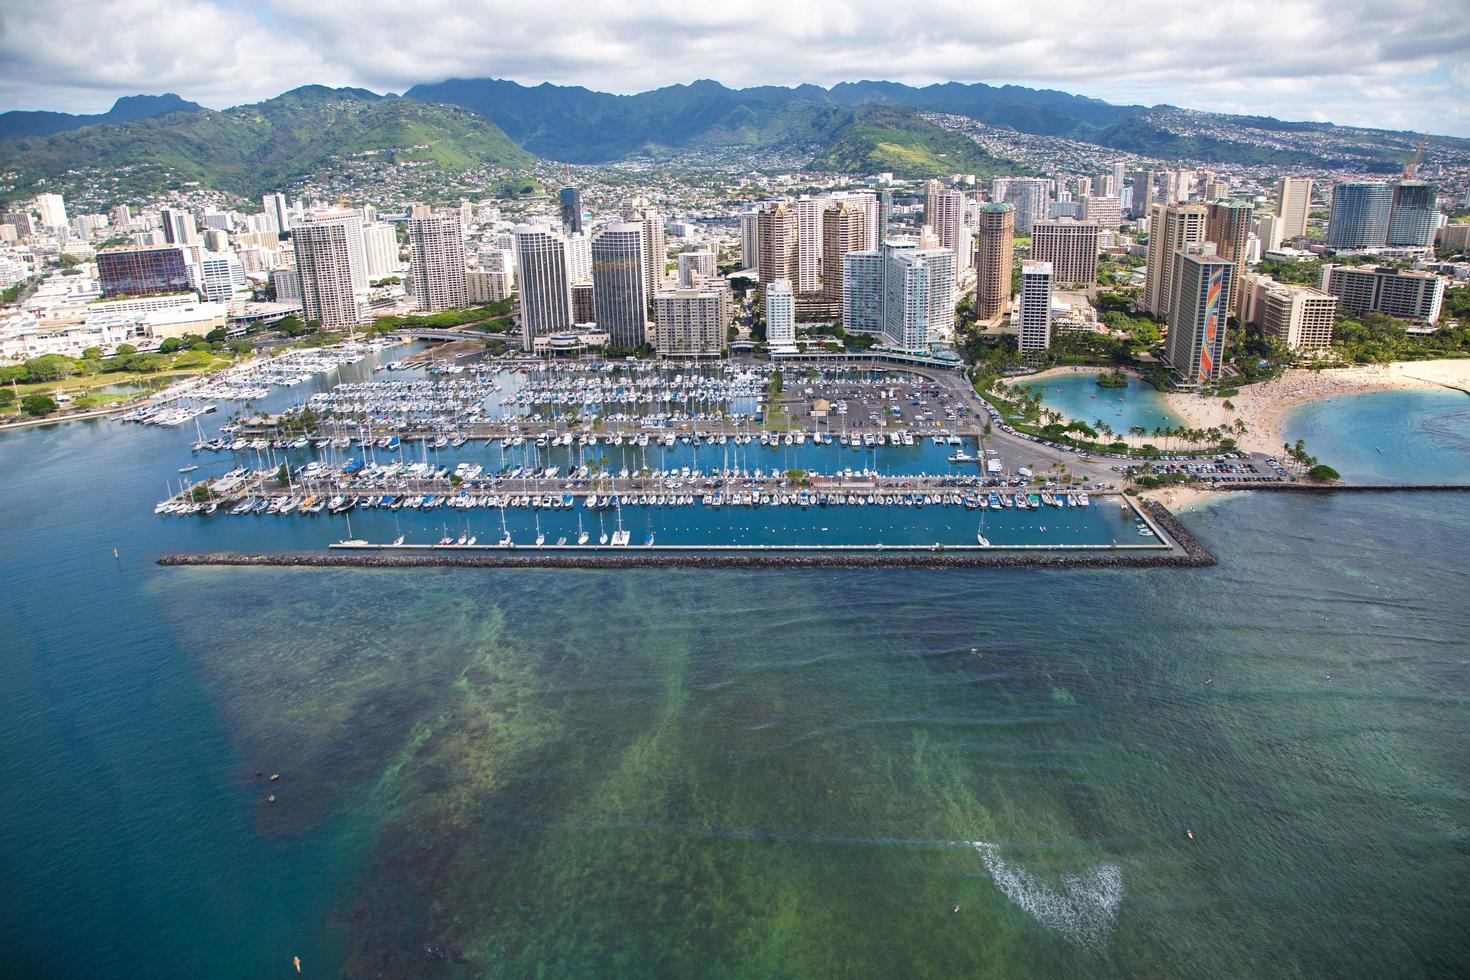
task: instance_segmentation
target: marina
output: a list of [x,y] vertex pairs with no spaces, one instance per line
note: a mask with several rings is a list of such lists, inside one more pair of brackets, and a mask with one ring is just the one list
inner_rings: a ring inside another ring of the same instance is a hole
[[[1168,550],[1174,545],[1108,480],[1059,468],[1041,472],[1004,457],[976,432],[970,410],[942,383],[906,370],[748,366],[625,365],[617,362],[529,365],[455,364],[355,348],[273,367],[266,376],[288,381],[257,406],[228,400],[231,389],[196,390],[137,420],[192,431],[189,455],[154,508],[156,516],[239,521],[245,530],[256,520],[322,521],[322,544],[341,548],[606,549],[823,551],[1038,549]],[[317,390],[299,396],[291,372],[308,367]],[[787,378],[796,389],[789,397],[778,394]]]

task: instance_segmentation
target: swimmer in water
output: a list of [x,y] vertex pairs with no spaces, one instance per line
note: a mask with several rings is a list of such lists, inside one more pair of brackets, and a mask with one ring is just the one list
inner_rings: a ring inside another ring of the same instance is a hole
[[302,972],[301,967],[301,961],[299,956],[293,956],[293,964],[296,971],[299,975]]

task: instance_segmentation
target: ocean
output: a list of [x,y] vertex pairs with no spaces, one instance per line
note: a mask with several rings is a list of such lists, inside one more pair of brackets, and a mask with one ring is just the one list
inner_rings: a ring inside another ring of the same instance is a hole
[[[0,434],[1,549],[0,756],[0,958],[11,976],[285,976],[298,955],[308,976],[1452,977],[1470,973],[1470,661],[1466,500],[1442,495],[1232,495],[1185,518],[1221,564],[1193,571],[606,571],[167,569],[152,564],[162,551],[203,547],[320,548],[328,533],[309,519],[158,519],[151,512],[194,434],[96,421]],[[1348,474],[1388,439],[1355,431],[1329,459],[1323,432],[1308,447]],[[1444,418],[1414,431],[1466,433],[1461,402],[1444,401]],[[1384,413],[1439,412],[1408,400]]]

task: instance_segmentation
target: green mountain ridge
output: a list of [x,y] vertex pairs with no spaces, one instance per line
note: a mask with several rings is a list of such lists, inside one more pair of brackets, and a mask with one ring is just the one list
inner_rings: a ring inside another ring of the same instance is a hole
[[990,177],[1003,167],[1009,172],[1020,172],[1014,164],[988,154],[974,141],[960,134],[947,131],[923,118],[916,109],[888,104],[873,104],[856,109],[833,141],[808,164],[813,170],[863,175],[890,171],[902,179],[923,179],[957,173],[971,173]]
[[178,180],[193,180],[218,190],[250,196],[277,189],[336,158],[374,151],[387,152],[393,160],[427,160],[455,172],[481,163],[512,168],[531,166],[535,159],[485,117],[461,108],[377,95],[364,90],[306,86],[264,102],[217,111],[206,109],[115,125],[94,126],[48,137],[0,141],[0,171],[15,174],[6,196],[17,197],[82,181],[78,172],[90,169],[129,170],[129,185],[140,192],[165,188]]

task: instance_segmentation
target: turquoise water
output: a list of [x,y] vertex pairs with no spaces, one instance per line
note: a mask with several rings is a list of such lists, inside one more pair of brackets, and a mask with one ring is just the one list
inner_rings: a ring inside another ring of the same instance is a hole
[[190,433],[90,422],[1,434],[1,631],[0,961],[11,976],[255,977],[286,973],[298,954],[308,975],[1454,977],[1470,972],[1470,697],[1464,500],[1437,496],[1233,496],[1188,518],[1222,564],[1193,572],[818,571],[320,571],[157,568],[157,553],[254,537],[274,547],[320,547],[327,520],[159,520],[150,510]]
[[1092,424],[1099,419],[1110,426],[1114,432],[1126,435],[1130,427],[1141,426],[1148,430],[1182,425],[1184,420],[1166,408],[1163,397],[1154,387],[1130,375],[1127,388],[1106,388],[1096,385],[1096,374],[1092,372],[1079,372],[1051,377],[1038,382],[1018,386],[1029,390],[1042,389],[1044,405],[1070,418]]
[[1454,391],[1388,391],[1308,403],[1291,411],[1283,420],[1283,436],[1289,440],[1305,439],[1308,452],[1338,470],[1346,481],[1360,483],[1470,483],[1470,397]]

